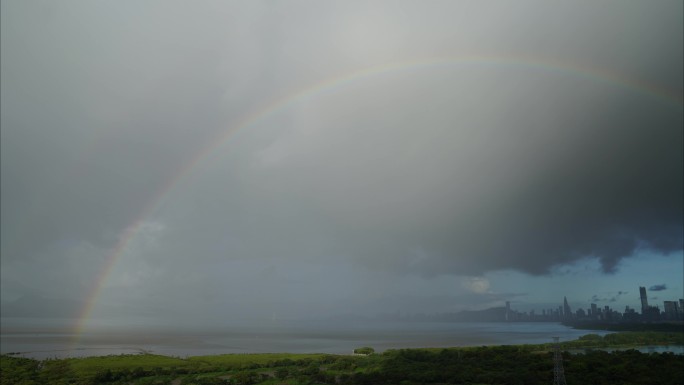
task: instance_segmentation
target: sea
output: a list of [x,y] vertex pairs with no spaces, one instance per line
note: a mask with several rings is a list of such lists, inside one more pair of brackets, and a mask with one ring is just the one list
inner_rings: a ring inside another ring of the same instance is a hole
[[[351,354],[356,347],[369,346],[380,352],[390,349],[430,347],[451,347],[550,343],[556,336],[561,341],[573,340],[590,333],[605,335],[607,331],[576,330],[558,323],[524,322],[502,323],[402,322],[281,321],[274,323],[265,323],[200,330],[156,330],[148,328],[121,330],[111,329],[79,334],[49,330],[22,329],[4,330],[0,333],[0,353],[38,359],[149,353],[180,357],[222,354],[279,353],[316,353]],[[652,352],[670,351],[684,355],[684,346],[664,347],[652,346],[639,348],[643,351]]]

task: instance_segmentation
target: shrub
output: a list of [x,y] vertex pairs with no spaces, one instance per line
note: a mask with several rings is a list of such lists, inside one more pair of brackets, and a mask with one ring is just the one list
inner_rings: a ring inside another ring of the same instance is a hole
[[374,353],[376,351],[371,347],[362,347],[360,348],[354,349],[354,353],[357,354],[362,354],[369,355]]

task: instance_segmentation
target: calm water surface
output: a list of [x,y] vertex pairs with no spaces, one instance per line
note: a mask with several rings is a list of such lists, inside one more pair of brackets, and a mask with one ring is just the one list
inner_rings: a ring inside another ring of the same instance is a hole
[[[78,337],[70,333],[4,332],[0,335],[0,349],[1,353],[20,352],[22,356],[41,359],[52,357],[75,357],[144,352],[185,357],[190,356],[229,353],[260,353],[273,352],[346,354],[361,346],[372,346],[378,351],[397,348],[438,347],[548,343],[557,335],[563,341],[575,339],[582,335],[592,333],[604,335],[606,331],[577,330],[555,323],[479,323],[415,322],[393,323],[368,322],[360,323],[297,322],[234,327],[218,331],[171,333],[144,331],[86,333]],[[649,351],[675,351],[664,347],[651,347]],[[682,347],[673,347],[678,353],[682,353]]]

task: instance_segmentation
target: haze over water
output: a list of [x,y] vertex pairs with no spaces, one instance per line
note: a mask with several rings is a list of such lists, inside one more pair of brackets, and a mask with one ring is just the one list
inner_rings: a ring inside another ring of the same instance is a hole
[[[183,356],[235,353],[266,353],[273,352],[350,354],[355,347],[372,346],[378,351],[401,348],[466,346],[550,343],[553,336],[559,336],[563,342],[591,332],[584,330],[575,330],[556,323],[458,323],[436,322],[357,322],[351,323],[329,322],[280,322],[280,323],[235,327],[224,330],[185,332],[155,332],[148,330],[114,331],[83,334],[78,343],[73,344],[74,334],[61,333],[21,332],[2,334],[2,353],[23,352],[22,356],[37,358],[86,356],[147,352],[166,355]],[[597,331],[602,335],[607,332]]]

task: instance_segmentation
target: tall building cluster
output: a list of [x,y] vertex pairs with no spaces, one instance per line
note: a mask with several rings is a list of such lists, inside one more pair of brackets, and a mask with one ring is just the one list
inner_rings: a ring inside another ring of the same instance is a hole
[[627,305],[623,313],[611,308],[607,305],[602,308],[593,303],[586,310],[581,308],[573,312],[567,301],[567,297],[564,297],[563,304],[555,309],[545,309],[541,311],[541,315],[533,310],[529,312],[520,312],[511,309],[509,301],[506,304],[506,321],[592,321],[615,322],[650,322],[673,321],[684,321],[684,299],[665,301],[663,303],[663,311],[657,306],[649,305],[648,301],[647,292],[645,287],[639,287],[640,298],[641,302],[641,313]]
[[648,304],[647,292],[645,287],[639,287],[641,303],[642,308],[641,313],[642,319],[649,321],[664,320],[681,320],[684,316],[684,299],[679,299],[679,301],[664,301],[663,304],[664,310],[662,313],[657,306],[652,306]]

